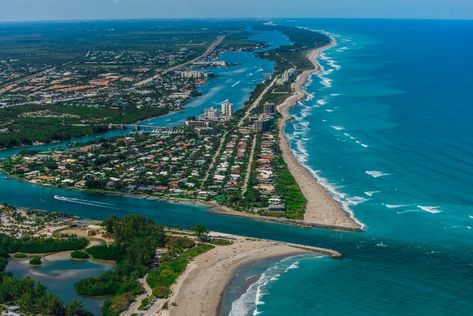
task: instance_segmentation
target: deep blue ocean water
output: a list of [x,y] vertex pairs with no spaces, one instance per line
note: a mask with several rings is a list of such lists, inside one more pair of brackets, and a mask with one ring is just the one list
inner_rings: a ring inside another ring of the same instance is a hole
[[[468,315],[473,313],[473,91],[473,21],[333,20],[286,20],[276,22],[329,32],[337,41],[337,46],[324,52],[321,61],[324,71],[312,78],[306,89],[312,96],[291,112],[297,118],[287,128],[287,134],[297,155],[356,217],[367,226],[364,233],[353,233],[316,229],[308,229],[211,214],[203,207],[39,187],[0,177],[0,200],[21,206],[71,212],[83,217],[99,219],[114,214],[140,213],[164,224],[188,227],[201,222],[213,230],[332,248],[342,252],[347,256],[342,260],[306,256],[253,265],[240,274],[252,276],[253,282],[236,278],[226,293],[227,311],[235,304],[239,308],[244,307],[245,314],[286,315]],[[234,90],[254,87],[257,78],[242,80],[237,68],[202,87],[203,97],[210,96],[207,102],[188,108],[198,112],[227,96],[239,107],[249,93]],[[271,66],[249,54],[236,55],[243,73],[256,75],[271,70]],[[259,40],[282,40],[277,36],[261,36]],[[179,120],[190,115],[179,114],[174,119]],[[230,87],[240,79],[240,88]],[[0,156],[8,155],[14,151],[3,151]],[[160,124],[173,124],[166,118]]]

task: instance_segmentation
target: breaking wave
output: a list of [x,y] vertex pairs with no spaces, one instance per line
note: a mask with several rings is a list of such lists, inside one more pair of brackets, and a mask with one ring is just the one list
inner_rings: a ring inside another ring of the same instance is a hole
[[418,208],[426,212],[433,214],[441,213],[443,211],[439,209],[441,207],[437,206],[427,206],[417,205],[417,209]]
[[390,175],[391,174],[382,171],[374,170],[369,170],[365,171],[365,173],[373,177],[373,178],[377,178]]
[[[271,265],[264,271],[258,280],[249,286],[245,293],[242,294],[238,299],[233,302],[229,316],[253,315],[257,315],[261,313],[258,309],[258,307],[264,304],[263,298],[268,292],[269,287],[283,275],[291,270],[298,269],[301,259],[308,256],[306,254],[301,256],[295,256],[286,258]],[[310,256],[311,259],[316,258],[321,258],[324,256]]]

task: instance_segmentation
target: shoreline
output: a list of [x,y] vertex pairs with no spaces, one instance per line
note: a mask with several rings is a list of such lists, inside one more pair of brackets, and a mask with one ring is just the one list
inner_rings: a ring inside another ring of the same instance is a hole
[[251,239],[239,236],[224,234],[227,236],[236,239],[232,245],[224,246],[218,246],[194,259],[172,287],[172,294],[168,300],[168,309],[163,311],[158,315],[169,316],[175,315],[184,316],[195,316],[202,315],[208,316],[217,315],[225,289],[234,277],[237,270],[246,265],[266,259],[291,257],[303,254],[326,255],[335,259],[343,257],[341,253],[333,250],[259,239]]
[[274,217],[261,215],[245,211],[237,211],[227,206],[219,204],[214,201],[209,201],[197,199],[191,199],[179,197],[163,196],[158,196],[145,193],[131,193],[115,191],[95,190],[81,189],[69,187],[62,187],[54,186],[42,183],[34,183],[24,179],[9,175],[6,171],[0,169],[0,172],[6,175],[7,180],[11,179],[34,185],[50,188],[54,188],[63,189],[67,191],[79,192],[92,194],[114,196],[120,196],[130,198],[158,201],[168,203],[189,205],[206,207],[209,213],[227,216],[246,218],[257,221],[280,224],[293,225],[304,228],[317,228],[353,232],[361,232],[364,230],[360,227],[353,227],[327,224],[315,222],[310,222],[305,220],[295,220],[282,217]]
[[278,124],[279,132],[279,143],[283,158],[288,168],[301,190],[307,201],[306,208],[304,214],[304,222],[318,226],[354,231],[363,231],[364,225],[357,220],[354,215],[344,210],[339,204],[311,173],[307,167],[300,163],[292,151],[289,141],[286,136],[285,131],[286,123],[293,119],[289,112],[290,109],[306,98],[307,94],[303,89],[309,78],[321,68],[317,60],[323,50],[328,49],[334,46],[336,42],[332,41],[329,45],[312,50],[306,57],[313,63],[313,69],[306,70],[299,75],[293,85],[294,93],[283,102],[276,107],[282,117]]
[[[364,225],[355,219],[354,215],[343,209],[340,205],[310,172],[308,168],[299,162],[293,153],[284,131],[287,121],[293,119],[288,111],[300,101],[306,97],[303,87],[312,74],[320,70],[320,67],[316,60],[322,51],[336,45],[333,41],[329,45],[312,50],[307,56],[313,65],[313,69],[306,70],[299,75],[293,85],[294,92],[282,103],[277,106],[277,110],[282,116],[278,123],[279,143],[283,158],[287,166],[307,201],[303,220],[293,220],[282,217],[275,217],[260,215],[245,211],[238,211],[212,201],[165,196],[157,196],[145,193],[132,193],[72,188],[62,188],[64,189],[97,194],[118,195],[136,198],[157,200],[166,202],[181,203],[204,206],[209,208],[208,212],[217,214],[242,217],[260,221],[297,225],[301,227],[313,227],[349,231],[363,231]],[[7,179],[11,178],[35,185],[50,187],[56,186],[33,182],[13,176],[2,170],[7,176]]]

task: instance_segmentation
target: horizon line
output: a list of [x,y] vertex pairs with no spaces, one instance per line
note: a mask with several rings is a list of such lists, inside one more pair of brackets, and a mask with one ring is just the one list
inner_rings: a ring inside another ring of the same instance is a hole
[[146,18],[83,18],[61,19],[37,19],[27,20],[29,19],[21,20],[0,20],[0,24],[17,23],[37,23],[60,22],[92,22],[121,21],[186,21],[217,21],[221,20],[246,21],[255,20],[253,21],[274,20],[394,20],[429,21],[473,21],[473,18],[425,18],[403,17],[296,17],[220,17],[166,17]]

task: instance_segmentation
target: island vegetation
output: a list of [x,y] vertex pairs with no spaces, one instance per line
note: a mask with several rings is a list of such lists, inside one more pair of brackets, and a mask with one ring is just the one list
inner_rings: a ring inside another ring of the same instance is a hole
[[92,314],[86,311],[79,302],[75,301],[65,305],[59,298],[47,291],[46,287],[35,281],[30,278],[26,278],[19,280],[6,273],[0,273],[0,304],[4,304],[8,305],[13,304],[19,307],[24,314],[29,315],[47,315],[70,316],[92,316]]
[[87,252],[79,250],[76,250],[71,252],[71,258],[76,259],[86,259],[90,258],[90,256]]
[[73,236],[56,238],[26,237],[16,238],[0,234],[0,252],[7,253],[15,253],[19,252],[28,253],[49,253],[73,250],[79,250],[85,248],[88,244],[87,239]]
[[37,256],[33,256],[29,261],[29,264],[32,265],[37,266],[42,264],[42,262],[41,257]]
[[76,285],[76,289],[79,294],[89,296],[111,296],[105,301],[103,312],[104,315],[116,315],[129,305],[134,296],[142,292],[143,290],[137,279],[144,276],[148,270],[154,257],[156,247],[164,245],[165,239],[165,235],[163,227],[152,222],[138,215],[130,215],[123,218],[112,217],[108,219],[104,220],[103,224],[106,230],[112,237],[114,241],[112,246],[95,246],[87,249],[87,253],[97,259],[116,260],[116,265],[114,270],[95,277],[89,278],[79,281]]

